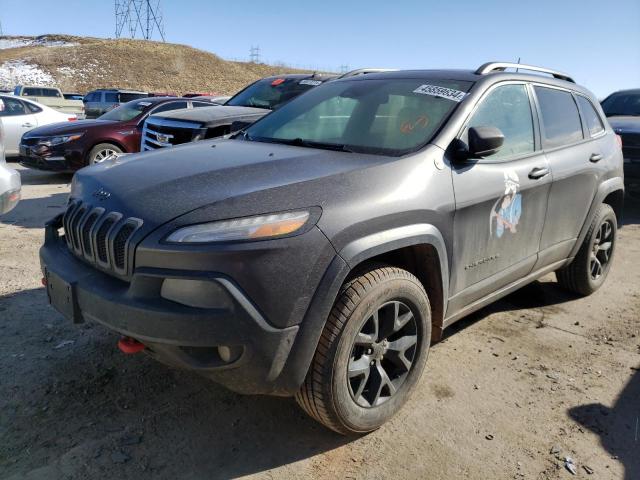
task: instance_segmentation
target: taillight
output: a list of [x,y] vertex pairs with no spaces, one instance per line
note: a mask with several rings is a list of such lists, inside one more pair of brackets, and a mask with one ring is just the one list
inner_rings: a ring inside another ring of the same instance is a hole
[[616,134],[615,136],[619,147],[621,150],[623,146],[622,140],[622,138],[621,136]]
[[71,122],[73,121],[77,121],[77,117],[68,117],[68,119],[67,120]]

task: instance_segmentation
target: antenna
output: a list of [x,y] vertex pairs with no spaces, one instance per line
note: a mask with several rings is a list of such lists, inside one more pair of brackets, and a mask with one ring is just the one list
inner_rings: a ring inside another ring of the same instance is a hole
[[[520,64],[521,62],[521,57],[518,57],[517,64]],[[519,68],[516,68],[516,73],[520,72],[519,71]]]
[[114,0],[116,25],[115,30],[115,37],[120,39],[123,35],[123,30],[127,27],[130,38],[135,38],[138,34],[138,28],[142,38],[146,40],[151,40],[155,30],[163,41],[166,41],[165,36],[163,20],[160,7],[160,0]]
[[260,63],[260,47],[258,46],[251,46],[250,49],[250,62],[253,63]]

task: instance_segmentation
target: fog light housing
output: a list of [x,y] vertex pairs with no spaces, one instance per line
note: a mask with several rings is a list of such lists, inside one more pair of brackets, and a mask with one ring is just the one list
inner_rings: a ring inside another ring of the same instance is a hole
[[162,298],[184,305],[197,308],[219,309],[234,310],[234,304],[231,297],[225,288],[221,284],[214,280],[205,280],[174,278],[166,278],[163,282],[160,294]]

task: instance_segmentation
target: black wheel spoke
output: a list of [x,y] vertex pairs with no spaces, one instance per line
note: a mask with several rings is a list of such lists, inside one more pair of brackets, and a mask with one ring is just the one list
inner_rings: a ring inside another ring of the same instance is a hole
[[359,405],[366,408],[378,406],[393,396],[402,385],[412,367],[418,341],[416,318],[410,308],[401,301],[391,301],[382,305],[368,317],[355,337],[347,373],[349,389],[353,399]]

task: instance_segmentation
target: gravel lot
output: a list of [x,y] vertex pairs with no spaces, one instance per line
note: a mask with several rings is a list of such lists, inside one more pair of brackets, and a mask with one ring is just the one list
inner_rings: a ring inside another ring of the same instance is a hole
[[13,164],[22,173],[24,198],[16,210],[0,219],[0,478],[210,479],[247,476],[257,478],[390,478],[557,479],[574,477],[563,465],[566,455],[574,460],[579,478],[640,480],[640,207],[628,203],[626,225],[620,234],[616,262],[604,288],[589,298],[578,299],[558,289],[551,275],[456,324],[443,341],[433,347],[425,374],[405,409],[379,431],[360,438],[344,438],[329,432],[305,416],[291,399],[239,396],[191,373],[170,369],[142,355],[126,357],[116,349],[117,337],[96,325],[71,326],[46,303],[37,254],[43,236],[42,223],[64,207],[71,177],[25,170]]

